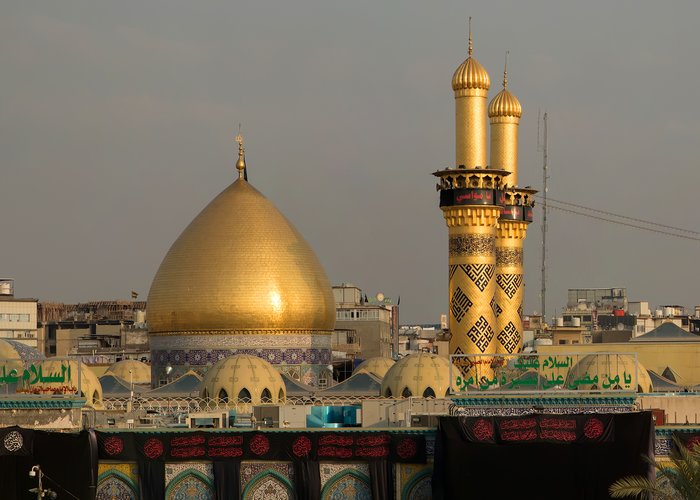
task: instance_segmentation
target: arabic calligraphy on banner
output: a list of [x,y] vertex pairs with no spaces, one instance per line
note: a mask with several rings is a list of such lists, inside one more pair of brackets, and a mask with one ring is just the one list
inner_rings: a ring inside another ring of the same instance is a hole
[[638,368],[636,354],[606,353],[572,353],[552,355],[544,354],[452,355],[452,394],[462,394],[492,392],[586,391],[595,392],[621,391],[637,392]]
[[31,394],[77,394],[79,383],[75,380],[72,371],[76,368],[76,363],[66,359],[55,359],[34,363],[24,363],[19,360],[1,359],[0,364],[0,388],[5,385],[5,389],[0,389],[0,394],[16,393]]

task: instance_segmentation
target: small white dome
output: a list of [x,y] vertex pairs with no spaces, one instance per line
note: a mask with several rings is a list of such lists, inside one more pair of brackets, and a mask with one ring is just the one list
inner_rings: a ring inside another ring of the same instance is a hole
[[[408,397],[412,396],[425,397],[444,397],[449,394],[450,384],[450,361],[446,358],[428,353],[417,353],[405,357],[394,364],[385,375],[382,384],[382,395],[388,397]],[[452,377],[456,378],[459,369],[453,366]]]
[[286,398],[286,387],[280,373],[267,361],[252,355],[235,355],[216,362],[206,373],[202,382],[201,397],[206,398],[217,399],[223,402],[251,403],[255,404],[284,402]]

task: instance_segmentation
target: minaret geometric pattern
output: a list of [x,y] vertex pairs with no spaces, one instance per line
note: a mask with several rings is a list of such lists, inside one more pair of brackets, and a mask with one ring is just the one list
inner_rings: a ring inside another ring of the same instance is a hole
[[440,205],[448,230],[449,246],[449,303],[450,353],[470,355],[519,352],[522,346],[523,260],[522,244],[528,224],[532,219],[532,190],[513,187],[517,179],[517,128],[522,110],[518,101],[505,89],[506,81],[504,72],[504,90],[497,95],[488,108],[488,115],[491,120],[491,165],[487,165],[487,97],[490,81],[488,74],[473,56],[472,39],[470,29],[468,58],[456,69],[452,81],[456,113],[456,149],[455,166],[433,173],[439,179]]

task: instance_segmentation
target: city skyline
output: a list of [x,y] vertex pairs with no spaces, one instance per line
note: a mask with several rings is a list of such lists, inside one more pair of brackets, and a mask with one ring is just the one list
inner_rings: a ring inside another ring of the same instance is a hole
[[[491,75],[490,99],[500,90],[504,53],[510,49],[509,88],[524,106],[520,137],[520,184],[541,189],[542,159],[537,147],[537,111],[549,112],[550,197],[599,209],[696,231],[695,211],[688,209],[698,179],[695,115],[700,107],[691,97],[700,72],[692,63],[693,21],[700,8],[690,3],[674,4],[674,8],[628,2],[567,7],[546,4],[450,5],[440,9],[415,2],[398,9],[368,4],[279,6],[169,5],[168,9],[130,4],[97,7],[81,1],[57,6],[13,5],[0,22],[0,62],[6,70],[0,90],[0,141],[6,214],[0,222],[4,250],[0,275],[16,279],[16,294],[46,301],[78,302],[93,299],[128,299],[133,289],[145,299],[156,269],[171,244],[208,201],[235,179],[236,143],[232,140],[242,122],[250,181],[288,217],[315,250],[332,283],[353,282],[370,296],[379,291],[402,302],[401,323],[435,323],[447,309],[447,235],[430,172],[454,165],[454,106],[450,82],[453,70],[466,58],[466,17],[473,16],[474,54]],[[552,211],[548,239],[548,317],[565,304],[567,288],[626,287],[631,300],[692,306],[699,301],[693,286],[696,243]],[[525,313],[540,309],[540,206],[525,246]]]

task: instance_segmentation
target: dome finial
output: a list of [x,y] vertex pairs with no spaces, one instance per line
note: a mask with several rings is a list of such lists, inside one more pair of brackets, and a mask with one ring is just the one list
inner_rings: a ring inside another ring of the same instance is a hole
[[472,17],[470,16],[469,15],[468,25],[469,29],[468,48],[468,56],[471,57],[473,52],[472,41],[471,21]]
[[509,51],[506,51],[505,56],[504,72],[503,79],[503,88],[506,89],[507,87],[507,66]]
[[246,168],[244,147],[243,146],[243,138],[240,132],[241,125],[239,122],[239,129],[238,133],[235,138],[235,140],[238,144],[238,153],[239,157],[236,165],[239,175],[239,179],[243,179]]

